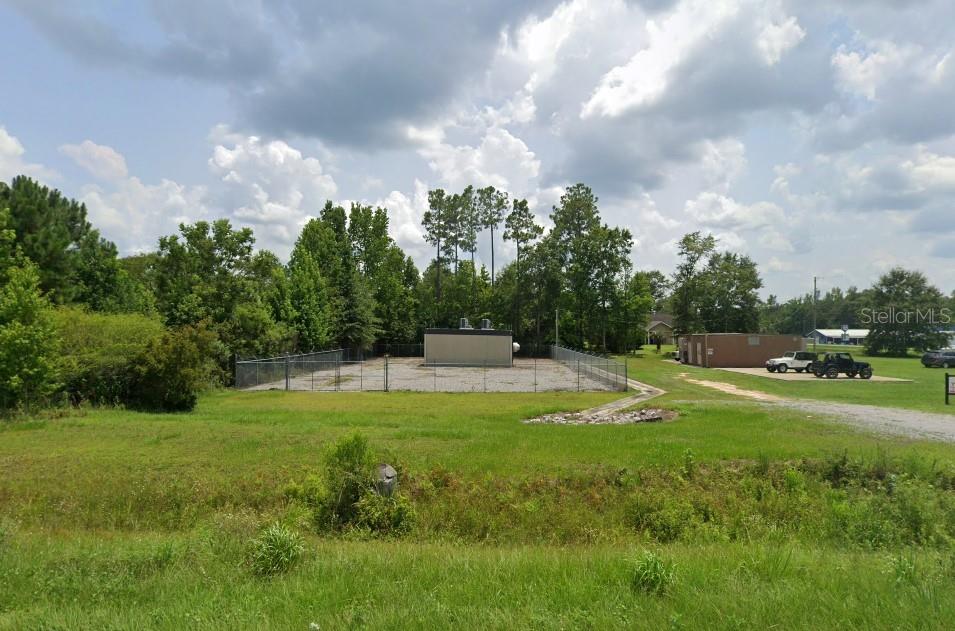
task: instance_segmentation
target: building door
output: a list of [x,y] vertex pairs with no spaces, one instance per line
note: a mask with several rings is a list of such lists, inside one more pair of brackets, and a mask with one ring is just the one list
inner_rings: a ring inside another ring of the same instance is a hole
[[700,342],[696,342],[696,349],[697,361],[698,365],[702,366],[704,365],[702,353],[702,346]]

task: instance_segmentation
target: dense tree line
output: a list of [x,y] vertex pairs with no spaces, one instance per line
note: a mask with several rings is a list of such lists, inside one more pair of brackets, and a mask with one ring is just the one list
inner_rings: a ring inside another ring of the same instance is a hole
[[817,295],[814,303],[811,292],[780,303],[772,294],[760,306],[760,327],[762,331],[805,335],[813,329],[839,329],[844,326],[871,330],[866,342],[867,352],[900,355],[911,349],[920,351],[943,346],[948,343],[948,336],[943,332],[955,330],[955,290],[946,296],[940,289],[930,284],[924,274],[918,271],[894,268],[879,277],[872,287],[861,290],[855,287],[844,289],[835,287]]
[[[430,208],[423,221],[427,241],[435,247],[435,257],[425,271],[419,294],[423,320],[435,326],[453,326],[459,317],[487,318],[514,331],[516,340],[538,348],[558,338],[563,344],[604,351],[621,351],[633,348],[642,338],[642,327],[654,301],[644,277],[633,274],[630,254],[634,243],[630,231],[611,227],[601,221],[596,196],[582,183],[568,188],[549,216],[554,226],[545,234],[524,199],[509,200],[508,193],[489,187],[474,192],[469,186],[463,192],[450,194],[440,189],[429,192]],[[517,256],[498,272],[494,266],[494,231],[503,223],[502,239],[513,242]],[[477,268],[474,261],[478,230],[489,231],[492,269]],[[470,260],[459,260],[462,252],[470,255]]]
[[[595,194],[583,183],[568,187],[550,213],[551,229],[544,231],[525,201],[491,187],[454,192],[432,189],[422,226],[435,254],[422,273],[389,235],[388,210],[355,203],[346,209],[329,201],[301,230],[286,264],[270,251],[257,249],[251,228],[235,228],[225,219],[181,225],[177,234],[160,237],[155,251],[120,259],[116,248],[89,223],[84,205],[21,175],[0,188],[0,406],[9,407],[63,393],[75,401],[136,404],[163,409],[188,409],[202,383],[227,381],[231,359],[337,347],[366,350],[378,343],[419,343],[425,327],[455,327],[460,317],[491,319],[498,328],[511,328],[520,344],[540,351],[553,342],[595,351],[622,352],[640,346],[651,310],[671,311],[677,332],[772,332],[805,334],[811,329],[813,298],[805,295],[780,304],[774,296],[760,301],[761,278],[751,258],[719,248],[714,237],[697,232],[685,235],[678,245],[679,263],[673,273],[631,269],[632,233],[602,222]],[[814,301],[817,327],[857,326],[867,304],[910,309],[945,308],[955,311],[955,294],[945,297],[918,272],[892,270],[870,289],[831,290]],[[872,324],[873,351],[895,352],[939,344],[938,329],[909,323],[905,326]],[[515,258],[499,267],[495,252],[499,239],[513,244]],[[476,262],[481,233],[488,235],[490,270]],[[157,379],[170,387],[154,389]]]

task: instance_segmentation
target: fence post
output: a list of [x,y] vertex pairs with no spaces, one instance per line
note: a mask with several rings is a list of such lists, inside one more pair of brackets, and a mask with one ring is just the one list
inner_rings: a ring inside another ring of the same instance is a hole
[[437,393],[437,387],[436,383],[437,375],[437,364],[433,365],[433,391]]
[[577,390],[579,393],[580,389],[580,361],[578,358],[577,363]]
[[335,365],[336,372],[335,373],[335,378],[336,392],[340,390],[340,373],[341,359]]
[[387,353],[384,358],[385,362],[384,367],[384,391],[387,392],[389,391],[389,357]]
[[629,389],[629,383],[628,364],[628,360],[625,356],[624,361],[624,390],[626,393]]
[[290,360],[288,354],[285,357],[285,390],[288,391],[290,390]]
[[534,391],[536,394],[537,390],[537,359],[535,356],[534,361]]
[[485,358],[484,362],[483,379],[483,389],[486,394],[487,391],[487,363]]
[[360,367],[360,391],[363,391],[363,367],[364,361],[362,360],[359,365]]

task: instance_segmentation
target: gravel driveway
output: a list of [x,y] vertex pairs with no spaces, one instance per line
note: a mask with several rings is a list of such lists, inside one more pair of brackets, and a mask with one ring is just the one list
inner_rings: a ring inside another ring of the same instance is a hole
[[955,442],[955,415],[942,414],[858,404],[839,403],[809,400],[797,400],[787,399],[771,404],[799,410],[815,415],[834,417],[836,420],[884,434],[900,435],[910,438],[937,440],[947,442]]

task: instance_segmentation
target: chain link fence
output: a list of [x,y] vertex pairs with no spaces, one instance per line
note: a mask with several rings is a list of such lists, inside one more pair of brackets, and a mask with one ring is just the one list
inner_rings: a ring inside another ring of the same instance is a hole
[[551,359],[558,362],[584,376],[589,379],[606,384],[609,389],[626,391],[628,387],[626,363],[609,358],[567,348],[557,345],[551,345]]
[[[627,389],[626,364],[609,359],[556,346],[551,348],[551,358],[515,358],[509,367],[486,365],[425,365],[421,351],[414,355],[373,357],[378,348],[364,353],[342,349],[260,359],[237,360],[235,370],[235,388],[249,390],[351,391],[508,392],[587,391],[622,391]],[[394,345],[388,350],[410,353],[423,345]]]
[[290,389],[290,381],[303,375],[314,372],[331,372],[344,360],[345,349],[335,349],[300,354],[241,360],[237,359],[235,363],[235,387],[239,389],[257,388],[266,385],[277,388],[279,384],[284,384],[281,389]]

